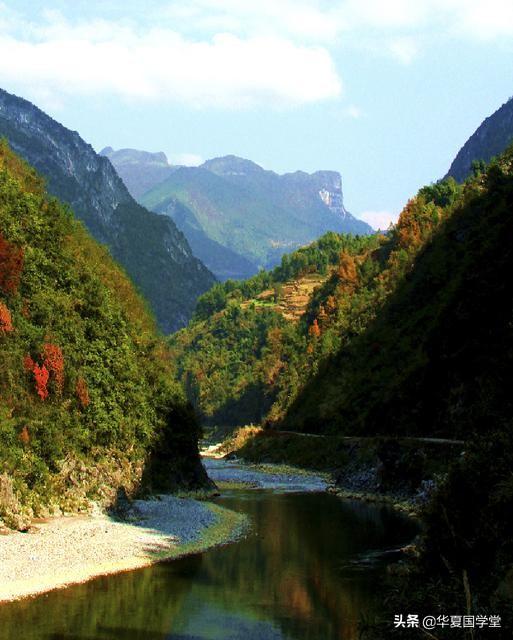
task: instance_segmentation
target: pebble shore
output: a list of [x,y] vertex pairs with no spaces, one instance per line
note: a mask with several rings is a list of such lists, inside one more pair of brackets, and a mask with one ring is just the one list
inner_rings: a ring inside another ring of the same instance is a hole
[[211,503],[165,495],[155,500],[135,501],[129,521],[119,521],[101,513],[92,515],[54,518],[35,526],[27,533],[16,532],[9,535],[0,536],[0,602],[13,600],[88,580],[94,577],[148,566],[159,561],[201,551],[237,537],[245,527],[244,517]]

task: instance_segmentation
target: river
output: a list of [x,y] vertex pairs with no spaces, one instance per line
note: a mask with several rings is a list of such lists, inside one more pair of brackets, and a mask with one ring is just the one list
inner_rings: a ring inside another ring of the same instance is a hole
[[[414,522],[387,506],[342,500],[320,490],[315,480],[302,482],[293,478],[281,483],[268,477],[263,489],[227,489],[217,500],[220,505],[248,514],[252,523],[251,531],[238,542],[203,553],[133,572],[100,578],[35,598],[3,605],[0,609],[0,639],[5,640],[242,640],[356,640],[358,621],[379,611],[382,579],[388,563],[395,558],[397,549],[411,540],[417,529]],[[240,473],[235,464],[225,470],[228,475]],[[211,463],[214,472],[222,463]]]

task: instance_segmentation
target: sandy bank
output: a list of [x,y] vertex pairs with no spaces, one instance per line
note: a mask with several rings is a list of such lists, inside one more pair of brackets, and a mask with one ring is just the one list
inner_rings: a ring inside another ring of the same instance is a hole
[[34,533],[15,533],[0,537],[0,602],[13,600],[82,582],[98,576],[145,567],[160,561],[198,552],[234,539],[244,530],[246,523],[244,516],[210,503],[162,495],[161,500],[135,501],[136,520],[128,522],[117,521],[103,514],[52,519],[37,526]]

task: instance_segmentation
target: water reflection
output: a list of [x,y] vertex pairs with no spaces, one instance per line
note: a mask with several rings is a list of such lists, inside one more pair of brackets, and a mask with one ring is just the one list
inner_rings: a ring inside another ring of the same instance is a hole
[[64,640],[285,640],[352,640],[358,637],[357,627],[361,614],[372,612],[379,604],[379,586],[388,554],[381,554],[409,541],[416,531],[413,524],[388,508],[341,500],[326,494],[277,494],[270,492],[234,492],[225,495],[220,502],[226,506],[248,513],[254,522],[253,534],[239,543],[151,568],[104,578],[34,599],[2,606],[0,610],[0,637],[9,640],[27,639]]

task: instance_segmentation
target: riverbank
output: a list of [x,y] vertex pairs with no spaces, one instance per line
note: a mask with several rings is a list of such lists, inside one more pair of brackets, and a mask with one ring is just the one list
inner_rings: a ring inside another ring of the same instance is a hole
[[370,502],[386,503],[411,515],[417,515],[420,509],[428,502],[436,487],[445,477],[451,465],[464,451],[464,442],[431,438],[351,437],[269,431],[253,427],[243,427],[233,433],[218,445],[209,447],[209,451],[217,458],[224,454],[229,459],[235,457],[255,468],[269,466],[270,469],[285,465],[297,474],[302,470],[322,476],[328,484],[328,490],[342,498]]
[[220,489],[241,488],[271,490],[282,492],[307,493],[314,492],[322,492],[328,489],[330,481],[329,475],[296,468],[287,465],[267,464],[253,464],[232,459],[205,456],[203,462],[209,476]]
[[0,603],[39,594],[89,580],[96,577],[146,567],[159,562],[201,552],[218,545],[233,541],[243,533],[247,526],[247,519],[243,515],[211,503],[166,495],[154,500],[137,500],[132,503],[126,520],[120,521],[102,513],[85,516],[63,517],[51,519],[33,526],[28,533],[15,532],[0,537]]

